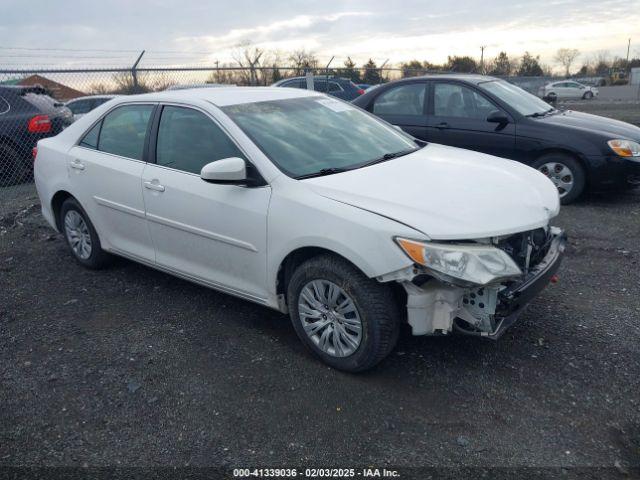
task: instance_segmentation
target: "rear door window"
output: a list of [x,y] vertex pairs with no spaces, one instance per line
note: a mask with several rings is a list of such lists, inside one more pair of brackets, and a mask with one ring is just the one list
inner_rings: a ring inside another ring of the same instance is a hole
[[98,140],[100,129],[102,122],[99,122],[84,136],[79,145],[84,147],[93,149],[97,149],[98,144]]
[[297,79],[286,82],[282,85],[283,87],[292,88],[306,89],[306,80],[304,84],[303,85],[303,81],[299,79]]
[[153,105],[127,105],[116,108],[104,117],[98,143],[98,150],[127,158],[138,160],[142,161],[145,141],[149,125],[149,121],[153,110]]
[[85,114],[92,110],[94,101],[93,99],[85,99],[69,103],[67,106],[72,112],[74,114]]

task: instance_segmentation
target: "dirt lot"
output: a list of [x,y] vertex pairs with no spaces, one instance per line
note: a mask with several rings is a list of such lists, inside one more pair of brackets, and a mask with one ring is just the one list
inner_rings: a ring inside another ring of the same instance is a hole
[[15,189],[0,228],[0,466],[261,466],[527,466],[546,467],[602,466],[611,468],[597,476],[621,476],[640,465],[640,194],[593,196],[565,209],[554,223],[566,229],[571,239],[559,284],[550,286],[501,340],[493,342],[458,336],[439,338],[413,337],[405,332],[391,357],[371,372],[353,376],[326,368],[304,351],[286,316],[180,280],[122,259],[106,271],[90,272],[78,266],[66,251],[62,238],[44,224],[31,189]]

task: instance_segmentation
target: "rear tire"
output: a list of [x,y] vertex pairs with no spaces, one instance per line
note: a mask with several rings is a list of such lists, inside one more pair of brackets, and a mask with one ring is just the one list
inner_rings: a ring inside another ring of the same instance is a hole
[[[307,260],[295,270],[289,283],[287,295],[290,315],[296,333],[304,344],[325,363],[337,369],[350,372],[364,371],[376,365],[392,351],[398,339],[400,313],[391,288],[367,277],[353,265],[338,256],[327,254]],[[344,334],[348,334],[352,340],[343,343]],[[317,295],[313,295],[314,287]]]
[[74,259],[83,266],[90,269],[101,269],[111,263],[112,257],[101,248],[101,244],[97,233],[87,214],[75,198],[68,198],[63,203],[60,209],[59,216],[59,223],[62,233]]
[[5,144],[0,144],[0,187],[4,187],[14,185],[24,180],[27,176],[27,169],[26,162],[20,155],[18,151],[9,145]]
[[537,169],[547,176],[557,186],[561,204],[568,204],[578,199],[584,191],[586,183],[586,176],[583,168],[576,159],[567,154],[559,153],[550,153],[542,156],[533,163],[532,167]]

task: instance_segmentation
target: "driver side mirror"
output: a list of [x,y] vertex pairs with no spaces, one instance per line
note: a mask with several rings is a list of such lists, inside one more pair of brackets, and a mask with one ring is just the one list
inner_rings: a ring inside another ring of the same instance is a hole
[[490,113],[487,117],[486,121],[490,123],[506,124],[509,123],[509,118],[504,112],[497,110],[495,110]]
[[212,162],[207,164],[202,167],[200,175],[201,179],[207,182],[221,184],[242,185],[247,183],[247,170],[246,163],[243,159],[236,157],[231,157]]

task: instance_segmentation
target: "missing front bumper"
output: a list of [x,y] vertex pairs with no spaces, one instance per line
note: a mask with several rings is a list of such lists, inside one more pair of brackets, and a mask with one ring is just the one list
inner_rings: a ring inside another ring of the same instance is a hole
[[[414,335],[431,335],[449,332],[453,329],[462,333],[493,339],[499,338],[518,318],[529,302],[539,294],[550,282],[559,269],[566,245],[566,237],[562,231],[555,229],[548,251],[544,258],[520,281],[494,287],[484,287],[488,289],[495,288],[493,293],[497,300],[495,314],[490,314],[490,322],[487,316],[480,316],[477,311],[469,308],[468,299],[472,291],[437,281],[428,282],[422,288],[412,284],[405,284],[408,296],[407,310],[409,323]],[[470,328],[462,327],[463,323]]]

